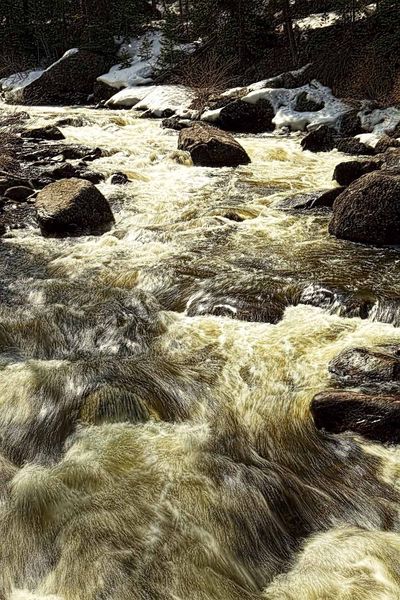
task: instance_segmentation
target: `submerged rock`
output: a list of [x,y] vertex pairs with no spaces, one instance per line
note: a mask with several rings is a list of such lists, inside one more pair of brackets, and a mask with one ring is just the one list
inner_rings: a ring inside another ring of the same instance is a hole
[[229,134],[214,127],[203,125],[196,125],[182,130],[179,135],[178,148],[189,152],[193,161],[194,165],[206,167],[234,167],[247,164],[251,162],[250,158],[242,146]]
[[400,244],[400,177],[383,171],[376,171],[363,176],[352,184],[335,200],[333,208],[333,217],[329,225],[329,232],[339,238],[357,242],[380,246],[385,245]]
[[307,210],[321,208],[332,208],[335,200],[344,190],[344,187],[337,187],[330,190],[306,194],[302,193],[286,199],[279,203],[279,208],[285,210]]
[[109,229],[114,222],[114,218],[110,207],[106,199],[96,187],[88,181],[72,178],[53,183],[45,187],[37,196],[36,205],[39,225],[43,234],[50,236],[70,236],[101,233]]
[[343,162],[338,164],[334,170],[333,179],[338,182],[342,186],[347,186],[362,176],[366,174],[380,169],[382,162],[377,160],[359,161],[354,160],[354,161]]
[[314,398],[311,405],[311,410],[315,425],[319,429],[332,433],[337,434],[349,431],[359,434],[371,440],[386,443],[400,443],[400,395],[368,395],[356,391],[346,390],[341,391],[335,390],[329,390],[318,394]]
[[380,382],[400,382],[400,346],[385,346],[374,349],[362,348],[352,348],[344,351],[331,361],[329,368],[330,373],[341,383],[345,384],[362,384]]

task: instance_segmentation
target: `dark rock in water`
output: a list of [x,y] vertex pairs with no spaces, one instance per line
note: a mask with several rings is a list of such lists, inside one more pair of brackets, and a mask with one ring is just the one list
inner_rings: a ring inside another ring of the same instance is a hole
[[224,218],[237,222],[243,222],[245,219],[236,213],[234,212],[228,212],[223,215]]
[[162,122],[162,126],[163,128],[172,129],[177,131],[181,131],[181,130],[191,126],[194,124],[192,122],[187,120],[183,120],[178,117],[171,117],[169,118],[165,118]]
[[362,176],[366,174],[380,169],[382,165],[382,161],[374,160],[358,161],[354,160],[354,161],[343,162],[338,164],[334,170],[333,179],[337,181],[342,186],[347,186]]
[[364,155],[366,156],[375,154],[375,149],[361,142],[355,138],[349,137],[341,139],[336,142],[336,147],[340,152],[351,155]]
[[336,124],[336,128],[338,132],[341,136],[346,138],[355,136],[360,134],[364,131],[361,124],[361,120],[359,116],[359,110],[352,110],[345,113],[339,117]]
[[305,210],[321,208],[332,208],[335,200],[342,192],[346,188],[342,187],[338,187],[330,190],[316,192],[305,194],[297,194],[280,202],[279,208],[285,210],[299,210],[303,209]]
[[227,131],[250,133],[260,133],[268,131],[273,131],[275,127],[272,121],[275,115],[274,109],[268,100],[261,100],[255,104],[252,104],[241,100],[237,100],[224,106],[221,111],[217,122],[218,126]]
[[36,199],[36,206],[39,224],[43,235],[50,236],[71,236],[101,233],[109,229],[114,222],[114,218],[107,200],[95,186],[88,181],[72,178],[53,183],[44,188],[38,195]]
[[384,382],[400,382],[400,346],[394,346],[380,347],[376,349],[360,348],[352,348],[344,351],[331,361],[329,368],[330,373],[341,383],[345,385],[349,384],[360,385],[369,383]]
[[354,182],[335,200],[333,217],[329,225],[329,232],[339,238],[347,240],[380,246],[394,244],[400,244],[400,176],[392,175],[383,171],[376,171],[363,176]]
[[24,137],[33,139],[46,140],[53,140],[55,141],[65,139],[65,137],[58,127],[50,125],[49,126],[38,128],[25,130],[22,135]]
[[400,148],[400,140],[394,138],[387,135],[383,135],[378,142],[374,149],[376,154],[380,154],[385,152],[390,148]]
[[122,185],[128,183],[128,177],[125,173],[119,172],[117,172],[112,175],[110,179],[110,183],[114,185]]
[[55,127],[69,127],[67,126],[76,127],[82,127],[86,125],[87,121],[82,117],[77,116],[75,117],[67,117],[60,119],[55,123]]
[[384,154],[378,158],[383,161],[383,169],[385,169],[394,172],[400,170],[400,148],[388,148]]
[[193,161],[194,165],[206,167],[234,167],[252,162],[243,147],[229,134],[213,127],[202,125],[195,125],[191,127],[183,130],[179,134],[178,148],[189,152]]
[[41,176],[55,180],[70,178],[76,176],[77,169],[72,164],[68,163],[64,163],[58,164],[57,163],[45,167],[44,169],[41,169]]
[[328,311],[332,310],[337,314],[343,317],[367,319],[377,300],[375,296],[368,291],[349,292],[344,290],[336,289],[330,289],[324,286],[313,284],[304,289],[301,293],[299,303],[323,308]]
[[328,152],[334,149],[335,145],[335,139],[336,133],[334,129],[326,125],[321,125],[315,129],[311,131],[305,136],[301,142],[302,149],[307,150],[313,152]]
[[294,110],[298,112],[317,112],[321,110],[325,107],[325,102],[317,102],[310,98],[307,92],[305,91],[297,96]]
[[86,102],[89,95],[93,93],[95,83],[98,77],[107,71],[107,61],[103,55],[80,49],[76,51],[70,51],[59,60],[53,64],[37,79],[23,88],[6,94],[6,100],[16,104],[39,105],[57,104],[66,105]]
[[116,91],[113,87],[109,86],[103,82],[95,81],[93,87],[93,100],[94,104],[100,104],[100,102],[103,107],[107,101],[114,95]]
[[86,168],[81,168],[76,170],[76,177],[90,182],[93,184],[97,184],[101,182],[105,179],[104,175],[98,172],[85,169]]
[[33,193],[33,189],[29,180],[23,178],[17,177],[11,176],[5,177],[0,177],[0,197],[10,188],[22,186],[24,187],[31,188],[31,193]]
[[361,435],[368,439],[385,443],[400,443],[400,395],[368,395],[353,391],[330,390],[317,394],[314,398],[311,405],[311,410],[317,429],[336,434],[350,431]]
[[35,192],[31,187],[21,186],[15,186],[7,189],[3,196],[9,200],[20,201],[18,202],[25,201]]

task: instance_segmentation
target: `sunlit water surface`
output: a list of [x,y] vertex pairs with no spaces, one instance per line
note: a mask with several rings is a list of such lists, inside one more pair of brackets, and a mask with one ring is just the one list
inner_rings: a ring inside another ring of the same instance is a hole
[[[87,126],[63,128],[67,141],[102,148],[105,154],[92,165],[106,176],[121,170],[132,179],[127,186],[98,185],[112,205],[117,225],[101,237],[46,239],[33,229],[10,232],[1,242],[2,304],[0,308],[0,492],[0,598],[16,600],[241,600],[246,599],[329,600],[400,599],[399,483],[400,457],[397,449],[368,444],[350,434],[335,437],[316,432],[308,409],[314,394],[331,385],[326,365],[344,348],[400,341],[399,278],[400,255],[397,249],[375,249],[336,240],[326,233],[330,214],[282,211],[277,206],[286,196],[332,187],[333,167],[346,158],[336,152],[321,154],[302,153],[297,137],[243,136],[241,140],[253,162],[237,170],[194,168],[187,154],[177,150],[177,132],[160,129],[160,122],[139,119],[131,112],[29,108],[33,124],[53,123],[62,116],[76,114],[87,119]],[[241,223],[228,218],[233,213],[244,219]]]

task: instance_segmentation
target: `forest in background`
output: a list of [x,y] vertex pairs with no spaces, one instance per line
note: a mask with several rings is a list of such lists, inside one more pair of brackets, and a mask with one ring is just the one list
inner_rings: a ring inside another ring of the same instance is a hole
[[[50,64],[71,47],[80,47],[102,53],[109,57],[110,63],[115,62],[116,39],[127,39],[153,28],[161,28],[164,34],[162,52],[158,70],[161,80],[173,76],[184,81],[207,77],[205,70],[222,72],[231,85],[244,84],[278,74],[312,62],[314,77],[333,88],[334,94],[346,98],[369,98],[388,104],[400,103],[400,9],[398,0],[380,0],[372,5],[368,0],[164,0],[53,0],[3,0],[0,4],[0,77],[34,66]],[[326,27],[299,28],[296,22],[316,13],[326,14]],[[185,58],[177,47],[179,43],[199,41],[196,60],[191,59],[182,69]],[[330,25],[329,16],[333,10],[339,15],[334,25]]]

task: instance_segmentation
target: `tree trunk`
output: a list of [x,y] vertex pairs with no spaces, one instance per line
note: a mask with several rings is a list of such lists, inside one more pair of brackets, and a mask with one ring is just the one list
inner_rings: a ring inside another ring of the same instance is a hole
[[290,0],[283,0],[283,13],[284,17],[286,34],[293,64],[297,65],[298,58],[297,51],[297,46],[293,28],[293,23],[291,9],[290,4]]

